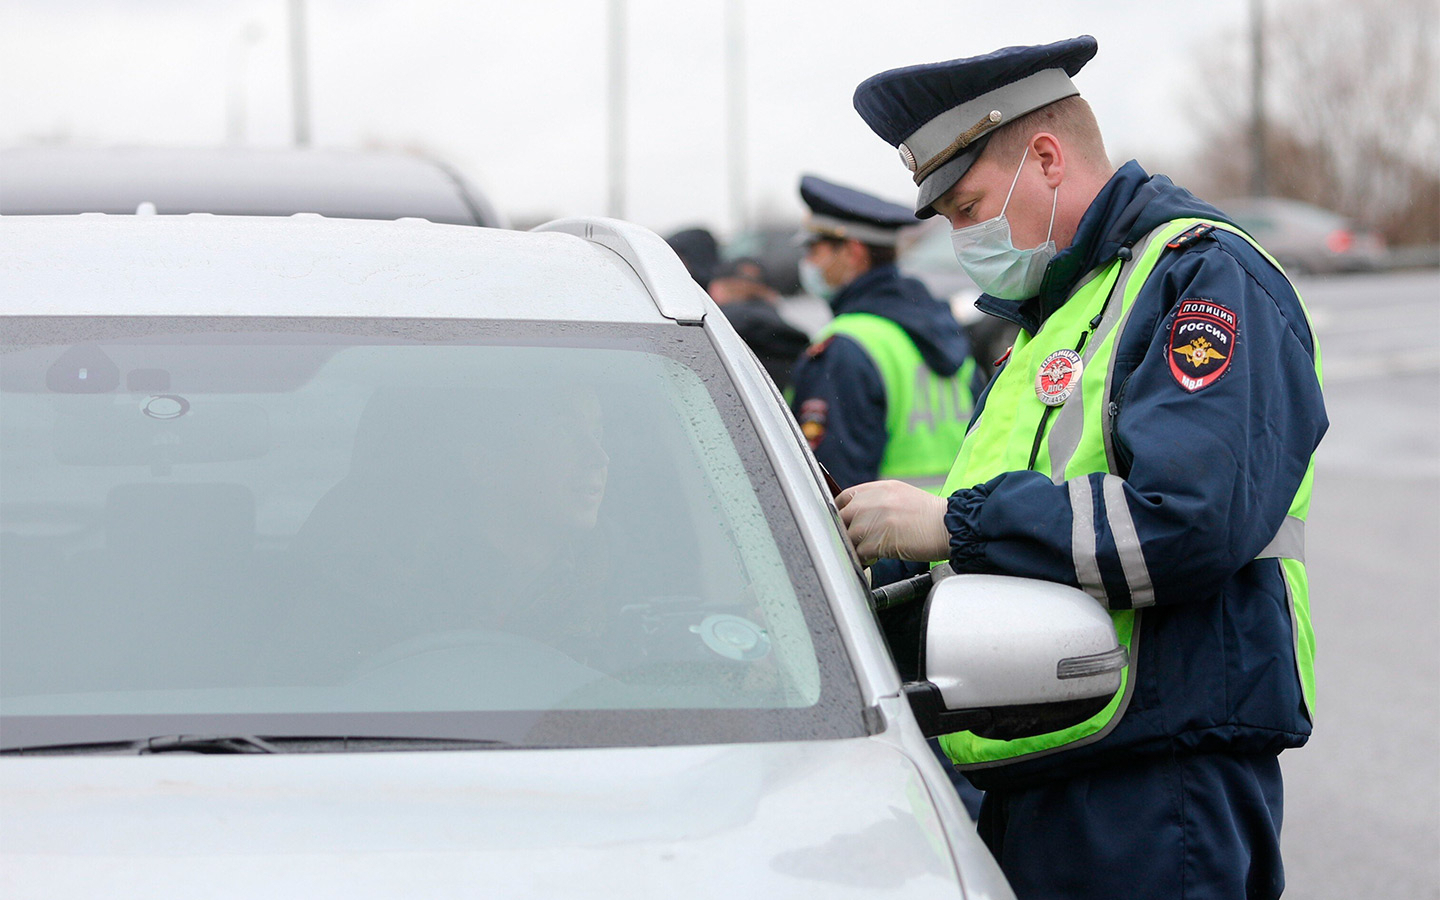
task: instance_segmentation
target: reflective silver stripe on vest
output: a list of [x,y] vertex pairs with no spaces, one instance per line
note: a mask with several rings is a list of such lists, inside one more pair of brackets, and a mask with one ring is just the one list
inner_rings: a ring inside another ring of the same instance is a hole
[[1093,494],[1088,476],[1070,480],[1068,487],[1072,511],[1072,556],[1079,585],[1082,589],[1108,608],[1108,598],[1098,566],[1097,555],[1097,537],[1094,525],[1094,511]]
[[[1065,481],[1065,472],[1082,439],[1085,422],[1083,385],[1062,407],[1051,429],[1047,442],[1051,462],[1052,480],[1057,485]],[[1088,366],[1109,333],[1119,323],[1124,306],[1123,298],[1138,261],[1138,256],[1133,256],[1122,265],[1108,294],[1112,302],[1117,291],[1121,299],[1119,303],[1110,303],[1082,353],[1082,366]],[[1107,375],[1103,398],[1108,407],[1109,375]],[[1109,459],[1108,439],[1106,448]]]
[[[1113,472],[1118,469],[1113,444],[1113,420],[1111,399],[1114,395],[1114,383],[1115,367],[1119,356],[1118,352],[1134,306],[1126,307],[1117,328],[1108,363],[1103,394],[1107,401],[1101,411],[1101,429],[1107,466]],[[1134,244],[1141,250],[1132,256],[1132,260],[1147,255],[1152,242],[1172,224],[1167,222],[1156,228]],[[1121,296],[1121,306],[1125,307],[1123,290]],[[1160,257],[1156,257],[1157,267]]]
[[950,376],[938,376],[926,364],[916,368],[913,388],[911,409],[905,425],[906,433],[914,434],[922,424],[932,432],[936,429],[936,414],[938,413],[941,421],[968,419],[961,378],[963,367]]
[[1138,608],[1153,605],[1155,601],[1154,590],[1143,555],[1140,541],[1124,493],[1124,481],[1117,476],[1108,474],[1103,477],[1103,495],[1109,527],[1131,596],[1131,607]]
[[912,388],[910,413],[904,427],[906,432],[912,434],[916,432],[919,426],[923,423],[927,429],[933,432],[935,428],[935,422],[931,389],[930,371],[926,365],[916,367],[914,384]]
[[1305,521],[1297,517],[1287,516],[1276,535],[1268,545],[1257,555],[1255,559],[1278,558],[1293,559],[1303,563],[1305,559]]

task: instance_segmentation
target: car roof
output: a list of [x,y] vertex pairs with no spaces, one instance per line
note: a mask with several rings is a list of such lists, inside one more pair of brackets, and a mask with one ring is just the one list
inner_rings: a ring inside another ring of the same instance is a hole
[[413,218],[391,222],[332,219],[308,213],[285,217],[250,217],[81,214],[72,216],[0,216],[0,310],[19,315],[307,316],[457,318],[645,323],[701,320],[705,312],[704,298],[679,261],[659,237],[635,225],[603,219],[560,220],[526,232],[441,225]]
[[139,147],[97,148],[44,147],[0,150],[0,215],[37,215],[94,212],[129,214],[146,202],[163,214],[202,212],[230,215],[287,215],[303,211],[336,217],[390,219],[413,216],[448,224],[504,226],[502,218],[476,189],[444,164],[418,156],[386,152],[324,150],[300,148],[161,148]]

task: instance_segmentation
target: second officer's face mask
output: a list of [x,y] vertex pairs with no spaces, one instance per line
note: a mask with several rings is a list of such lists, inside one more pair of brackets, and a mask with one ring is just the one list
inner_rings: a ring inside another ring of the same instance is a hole
[[829,284],[820,267],[807,258],[800,261],[798,274],[801,286],[803,291],[822,300],[830,301],[838,292],[838,288]]
[[1058,203],[1058,186],[1055,193],[1046,241],[1036,248],[1019,250],[1013,245],[1010,225],[1005,213],[1030,149],[1028,143],[999,215],[982,223],[952,230],[952,244],[961,266],[983,292],[999,299],[1010,300],[1024,300],[1037,295],[1047,267],[1057,250],[1052,237],[1055,213]]

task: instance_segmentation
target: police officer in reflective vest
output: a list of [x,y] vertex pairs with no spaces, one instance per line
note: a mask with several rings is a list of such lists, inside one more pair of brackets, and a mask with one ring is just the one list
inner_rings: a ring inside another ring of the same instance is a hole
[[963,436],[980,383],[968,341],[947,305],[934,299],[919,281],[902,276],[893,262],[899,229],[918,224],[910,209],[807,174],[802,178],[799,193],[810,211],[802,237],[808,248],[800,270],[805,290],[828,301],[835,315],[801,356],[793,371],[792,409],[818,459],[842,487],[882,478],[897,478],[934,492],[941,487]]
[[981,403],[940,496],[887,480],[847,489],[836,501],[860,556],[948,562],[956,571],[1030,576],[1078,586],[1107,608],[1130,658],[1120,689],[1102,712],[1075,727],[1035,737],[998,742],[965,731],[941,738],[945,750],[986,794],[979,829],[1021,898],[1274,898],[1284,887],[1278,844],[1283,804],[1278,752],[1307,742],[1314,708],[1313,645],[1303,544],[1316,448],[1328,424],[1321,395],[1319,349],[1303,303],[1277,264],[1222,212],[1133,161],[1113,170],[1091,111],[1070,80],[1098,49],[1087,37],[884,72],[859,85],[854,104],[871,129],[896,148],[918,187],[917,215],[948,218],[958,258],[983,291],[978,307],[1020,325],[1020,335]]

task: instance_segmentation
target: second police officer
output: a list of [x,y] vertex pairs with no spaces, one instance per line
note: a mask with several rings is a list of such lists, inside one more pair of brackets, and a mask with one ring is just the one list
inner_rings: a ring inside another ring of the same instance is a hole
[[805,229],[806,255],[801,264],[802,284],[808,292],[826,300],[835,314],[798,361],[793,372],[792,409],[817,458],[842,488],[880,478],[896,478],[932,491],[940,488],[962,438],[982,381],[965,334],[947,305],[933,298],[920,281],[902,276],[894,261],[899,230],[919,223],[909,208],[809,175],[802,178],[799,192],[809,211]]
[[1098,49],[1089,37],[880,73],[856,88],[855,107],[874,131],[898,149],[918,188],[917,213],[948,218],[958,259],[985,292],[978,306],[1021,327],[1014,348],[983,397],[940,497],[889,480],[846,489],[836,501],[860,556],[948,562],[956,572],[1028,576],[1080,587],[1107,608],[1130,658],[1119,690],[1102,712],[1068,729],[1006,742],[964,731],[941,738],[946,750],[987,793],[978,828],[1021,898],[1277,898],[1284,886],[1279,837],[1284,802],[1278,753],[1308,740],[1314,701],[1313,642],[1303,544],[1316,448],[1327,426],[1319,375],[1319,350],[1303,306],[1291,283],[1259,246],[1216,209],[1133,161],[1112,167],[1093,114],[1070,80]]
[[[807,292],[828,301],[834,316],[794,366],[792,409],[815,454],[841,488],[882,478],[899,480],[935,493],[943,486],[988,373],[976,363],[969,340],[948,305],[935,299],[919,280],[902,276],[894,261],[900,231],[919,222],[907,207],[808,174],[801,179],[800,194],[809,211],[802,237],[807,247],[800,278]],[[878,620],[906,679],[919,677],[909,663],[918,655],[916,604],[879,611]],[[953,784],[972,817],[978,814],[982,794],[946,760],[938,741],[930,740],[931,748],[946,765]],[[900,567],[889,564],[873,569],[876,586],[905,575]]]

